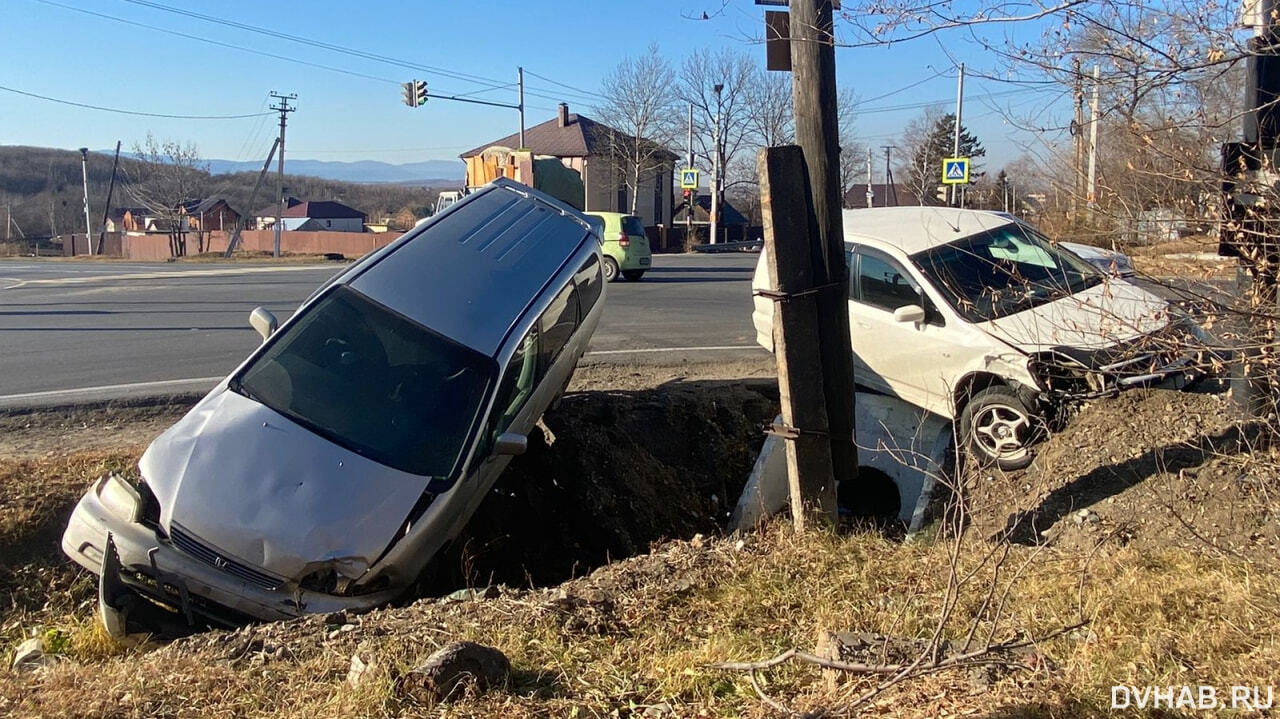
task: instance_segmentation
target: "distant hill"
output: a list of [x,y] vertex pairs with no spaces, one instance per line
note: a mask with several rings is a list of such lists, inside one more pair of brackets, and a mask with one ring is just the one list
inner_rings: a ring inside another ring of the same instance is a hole
[[[463,174],[463,162],[437,161],[399,165],[376,162],[330,162],[287,159],[285,184],[292,195],[309,200],[338,200],[368,214],[372,221],[395,217],[397,226],[408,228],[415,219],[429,215],[439,190],[460,187]],[[15,237],[54,236],[69,231],[84,231],[83,183],[80,153],[72,150],[8,145],[0,145],[0,209],[10,216],[10,234]],[[216,195],[226,197],[233,207],[245,212],[265,205],[276,183],[274,163],[270,180],[250,204],[250,197],[262,161],[239,163],[209,159],[210,173],[199,173],[191,189],[193,200]],[[92,152],[88,157],[87,176],[92,225],[100,224],[111,176],[112,152]],[[111,205],[124,208],[140,202],[130,190],[130,178],[136,176],[140,163],[122,153],[121,166]],[[363,177],[359,180],[335,179],[343,177]],[[0,227],[0,241],[5,235]]]
[[[433,160],[421,162],[398,164],[367,160],[347,162],[300,159],[293,159],[286,155],[286,168],[289,173],[347,182],[372,183],[422,184],[430,187],[461,182],[464,176],[465,164],[460,160]],[[260,171],[262,160],[240,162],[217,159],[206,160],[212,174]]]

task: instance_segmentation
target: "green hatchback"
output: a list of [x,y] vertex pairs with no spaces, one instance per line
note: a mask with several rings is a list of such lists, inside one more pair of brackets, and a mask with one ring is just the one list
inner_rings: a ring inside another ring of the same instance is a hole
[[589,212],[585,215],[601,219],[604,225],[604,231],[602,236],[603,270],[606,281],[614,281],[620,275],[630,281],[639,281],[651,266],[652,256],[648,240],[641,221],[637,216],[613,212]]

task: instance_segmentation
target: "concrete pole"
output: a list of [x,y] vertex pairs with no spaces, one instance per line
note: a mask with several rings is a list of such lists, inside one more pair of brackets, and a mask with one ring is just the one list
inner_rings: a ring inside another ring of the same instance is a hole
[[519,149],[525,149],[525,123],[524,90],[524,79],[522,67],[518,67],[518,100],[519,122]]
[[868,209],[873,207],[873,200],[874,196],[873,189],[873,172],[872,151],[869,145],[867,151],[867,178],[866,201]]
[[1095,210],[1097,206],[1096,197],[1096,166],[1099,90],[1100,67],[1095,64],[1093,70],[1093,78],[1094,82],[1090,104],[1090,131],[1088,149],[1089,153],[1088,164],[1087,191],[1087,204],[1090,211]]
[[[953,146],[953,157],[959,157],[963,111],[963,94],[965,66],[962,62],[959,66]],[[962,206],[963,201],[957,185],[951,185],[952,191],[952,205]]]
[[714,121],[713,142],[713,172],[711,192],[710,229],[710,236],[709,241],[712,245],[718,242],[718,227],[719,219],[721,158],[720,143],[721,101],[722,84],[716,84],[714,88],[716,99],[716,112]]
[[83,147],[78,149],[82,155],[83,206],[86,234],[85,232],[87,254],[93,255],[93,246],[89,204],[87,184],[87,158],[88,148]]
[[[694,144],[694,108],[692,102],[688,106],[687,162],[686,168],[691,169],[695,167]],[[686,230],[685,239],[686,247],[691,246],[693,239],[693,225],[694,209],[698,188],[694,187],[690,193],[690,201],[686,208]]]

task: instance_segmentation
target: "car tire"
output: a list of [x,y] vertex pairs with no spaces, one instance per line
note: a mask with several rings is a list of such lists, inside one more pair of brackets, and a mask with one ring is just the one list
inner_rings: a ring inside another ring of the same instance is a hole
[[1017,470],[1028,466],[1033,458],[1032,447],[1040,430],[1040,422],[1013,390],[1004,386],[993,386],[974,393],[959,414],[959,433],[970,454],[983,466],[995,465],[1003,470]]
[[619,268],[617,263],[613,258],[606,256],[603,260],[603,277],[606,282],[613,282],[619,277]]
[[629,281],[638,281],[645,275],[645,270],[627,270],[621,272],[624,278]]

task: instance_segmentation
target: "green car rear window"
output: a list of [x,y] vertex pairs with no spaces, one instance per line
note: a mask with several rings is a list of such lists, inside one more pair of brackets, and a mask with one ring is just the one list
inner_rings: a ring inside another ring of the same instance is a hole
[[645,236],[644,226],[639,218],[635,216],[624,216],[622,219],[622,230],[629,235]]

